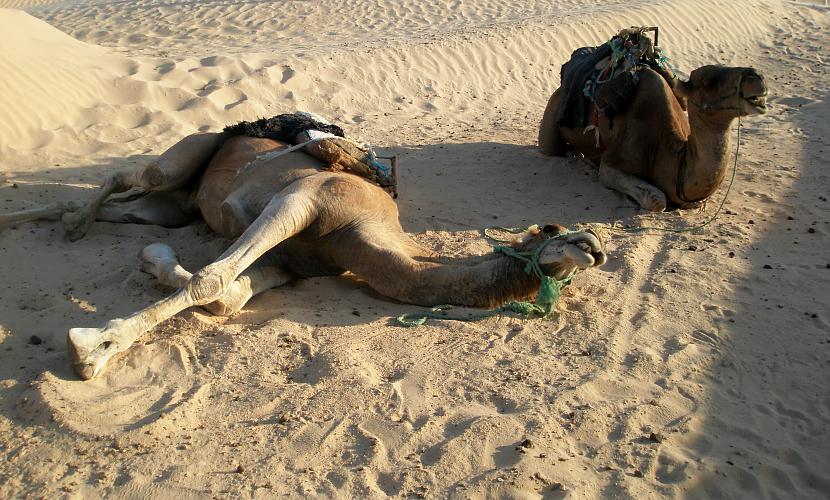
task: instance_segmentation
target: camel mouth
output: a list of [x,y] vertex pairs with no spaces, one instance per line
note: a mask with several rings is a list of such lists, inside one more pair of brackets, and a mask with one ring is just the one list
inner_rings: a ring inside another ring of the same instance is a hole
[[750,106],[756,110],[761,114],[766,113],[767,109],[767,100],[766,95],[757,95],[759,96],[745,97],[743,98]]
[[598,267],[603,265],[607,261],[607,257],[603,251],[592,248],[588,242],[584,241],[580,241],[573,244],[586,254],[586,261],[591,263],[586,267]]

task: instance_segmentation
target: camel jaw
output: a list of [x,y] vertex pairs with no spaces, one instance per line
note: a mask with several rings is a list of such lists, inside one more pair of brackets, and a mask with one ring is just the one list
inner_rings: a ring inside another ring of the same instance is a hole
[[549,268],[544,271],[556,279],[563,279],[578,269],[582,270],[603,265],[607,260],[603,242],[593,230],[587,231],[577,231],[561,238],[547,246],[540,256],[539,263]]
[[605,264],[607,260],[607,256],[602,249],[598,250],[593,249],[589,244],[584,241],[580,241],[574,244],[578,248],[585,254],[583,261],[591,263],[586,267],[599,267]]
[[746,115],[755,114],[764,114],[768,111],[767,104],[767,100],[766,93],[762,95],[753,96],[749,97],[743,97],[743,101],[748,104],[749,108],[747,112],[745,112]]

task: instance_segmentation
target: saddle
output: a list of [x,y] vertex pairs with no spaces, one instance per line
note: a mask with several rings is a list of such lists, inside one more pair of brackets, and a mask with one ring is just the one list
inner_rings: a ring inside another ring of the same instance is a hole
[[[232,135],[244,135],[249,137],[266,138],[293,145],[289,148],[264,155],[270,157],[274,157],[299,149],[323,162],[329,171],[343,172],[359,176],[379,186],[395,198],[397,197],[397,157],[379,157],[368,145],[346,138],[342,128],[329,122],[318,115],[301,111],[257,120],[252,122],[243,121],[225,128],[224,132]],[[390,159],[391,166],[384,165],[378,159]]]
[[[639,80],[638,72],[646,68],[654,69],[670,83],[676,78],[657,42],[659,32],[657,27],[643,27],[625,28],[603,45],[595,47],[582,47],[573,52],[571,58],[561,67],[562,99],[556,121],[559,126],[568,127],[585,127],[590,125],[589,109],[591,104],[596,104],[599,112],[610,119],[624,111],[629,103]],[[654,43],[648,35],[648,31],[654,31],[655,37]]]

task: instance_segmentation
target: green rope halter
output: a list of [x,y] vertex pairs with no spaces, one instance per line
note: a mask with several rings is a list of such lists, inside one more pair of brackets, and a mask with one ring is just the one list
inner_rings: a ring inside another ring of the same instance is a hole
[[498,245],[493,247],[494,252],[501,253],[525,262],[524,272],[530,275],[535,275],[541,282],[535,302],[519,301],[511,301],[493,309],[477,313],[470,313],[466,315],[451,315],[446,312],[455,307],[451,305],[437,305],[424,312],[400,315],[396,321],[403,326],[410,327],[422,326],[429,319],[453,320],[462,321],[476,321],[507,313],[511,313],[522,318],[537,317],[544,317],[551,313],[561,294],[561,290],[571,282],[577,271],[575,271],[565,278],[561,280],[545,275],[541,267],[539,260],[544,249],[555,240],[571,233],[571,231],[564,231],[547,238],[535,249],[531,251],[521,252],[509,246]]

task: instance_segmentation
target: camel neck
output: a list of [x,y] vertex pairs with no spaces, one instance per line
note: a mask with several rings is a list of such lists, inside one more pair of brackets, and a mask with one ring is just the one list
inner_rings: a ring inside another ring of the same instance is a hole
[[702,114],[697,106],[691,105],[688,112],[690,127],[690,134],[686,144],[685,173],[681,167],[682,178],[678,180],[679,184],[683,188],[678,191],[686,201],[695,201],[704,199],[712,194],[722,182],[727,170],[731,148],[731,142],[729,130],[734,119],[714,120]]
[[449,304],[476,307],[496,307],[512,300],[526,299],[538,290],[540,283],[538,278],[524,272],[524,263],[509,256],[498,255],[473,265],[451,265],[429,266],[423,270],[425,274],[423,281],[430,289],[427,293],[419,294],[423,300],[416,300],[424,305]]

